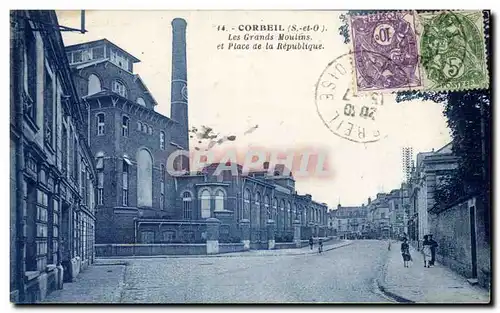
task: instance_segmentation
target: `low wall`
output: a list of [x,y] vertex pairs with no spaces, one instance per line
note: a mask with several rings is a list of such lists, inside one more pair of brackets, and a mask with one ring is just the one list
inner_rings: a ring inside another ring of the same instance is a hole
[[206,244],[95,244],[95,252],[97,257],[106,257],[129,256],[143,256],[166,255],[202,255],[206,254]]
[[[288,249],[297,248],[297,246],[295,242],[276,242],[275,245],[275,249]],[[300,248],[305,247],[309,245],[309,240],[301,240],[300,244]],[[334,237],[325,237],[327,238],[322,238],[324,243],[328,242],[334,239]],[[315,238],[313,239],[315,246],[318,242],[319,238]]]
[[219,253],[225,253],[238,252],[245,251],[244,248],[244,244],[242,243],[219,243]]

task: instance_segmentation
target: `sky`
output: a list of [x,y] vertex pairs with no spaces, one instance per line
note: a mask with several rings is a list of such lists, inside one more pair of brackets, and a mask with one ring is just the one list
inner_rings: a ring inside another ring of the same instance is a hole
[[[158,103],[157,112],[170,117],[171,45],[171,20],[177,16],[187,20],[187,49],[189,108],[189,124],[199,128],[203,125],[212,127],[216,133],[237,136],[235,141],[222,143],[218,148],[243,150],[256,146],[271,150],[304,149],[320,150],[328,152],[328,165],[332,172],[328,177],[296,177],[296,190],[301,194],[310,193],[316,201],[327,203],[330,207],[366,204],[368,197],[374,198],[378,192],[386,192],[399,187],[402,180],[401,147],[412,146],[414,153],[437,150],[452,140],[442,112],[442,104],[420,101],[396,103],[392,93],[384,94],[384,108],[378,125],[382,132],[381,139],[372,143],[355,143],[335,135],[323,123],[315,108],[315,85],[328,63],[349,50],[349,46],[338,33],[342,11],[86,11],[86,34],[63,32],[63,38],[66,45],[106,38],[142,61],[134,65],[134,72],[141,76]],[[238,26],[255,24],[290,25],[322,25],[325,31],[311,34],[311,43],[322,44],[324,49],[311,51],[256,50],[221,50],[216,47],[222,42],[227,46],[230,36],[256,32],[237,31]],[[60,25],[78,28],[80,24],[80,11],[57,11]],[[190,140],[191,149],[197,146],[197,140]],[[256,125],[257,129],[249,134],[244,132]],[[226,31],[217,31],[223,26]]]

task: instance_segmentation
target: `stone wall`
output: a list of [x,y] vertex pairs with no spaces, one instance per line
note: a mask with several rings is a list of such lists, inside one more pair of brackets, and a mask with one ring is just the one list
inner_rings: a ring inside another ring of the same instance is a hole
[[206,244],[96,244],[95,247],[97,257],[145,256],[166,255],[202,255],[206,254]]
[[[471,199],[466,199],[439,212],[429,213],[430,230],[434,239],[439,245],[436,252],[437,261],[449,267],[467,278],[472,278],[472,253],[470,217],[470,207],[472,204]],[[476,229],[477,278],[482,286],[488,287],[490,283],[491,271],[491,249],[486,237],[485,227],[485,205],[479,201],[475,201],[476,211],[475,217]]]

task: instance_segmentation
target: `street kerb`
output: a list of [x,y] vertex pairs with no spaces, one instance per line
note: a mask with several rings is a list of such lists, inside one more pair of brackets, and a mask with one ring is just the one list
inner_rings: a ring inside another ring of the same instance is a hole
[[378,276],[376,279],[376,283],[379,290],[385,295],[390,298],[391,298],[400,303],[416,303],[413,301],[408,299],[397,294],[387,290],[386,285],[386,276],[387,274],[390,257],[390,251],[388,250],[385,257],[384,264],[382,265],[381,272],[380,270]]

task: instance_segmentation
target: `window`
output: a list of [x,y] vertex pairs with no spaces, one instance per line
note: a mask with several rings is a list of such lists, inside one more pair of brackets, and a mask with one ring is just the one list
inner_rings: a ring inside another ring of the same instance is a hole
[[70,52],[68,52],[66,53],[68,61],[70,64],[73,63],[72,58],[72,53]]
[[152,178],[153,160],[151,154],[145,149],[140,149],[137,155],[137,195],[138,207],[152,207],[152,185],[153,181]]
[[101,171],[97,173],[97,204],[99,205],[103,205],[103,183],[104,173]]
[[122,166],[122,205],[124,206],[128,206],[128,174],[129,170],[128,167],[129,167],[127,162],[124,160],[123,159]]
[[78,143],[76,138],[74,138],[73,143],[73,150],[74,148],[73,155],[73,168],[72,175],[76,182],[78,182],[78,180],[76,179],[78,175],[78,161],[79,157],[78,148]]
[[82,50],[82,58],[84,62],[91,60],[91,50]]
[[152,135],[153,134],[153,130],[152,126],[149,126],[148,129],[148,134]]
[[45,142],[49,144],[49,146],[53,147],[53,117],[54,95],[54,90],[52,77],[50,75],[47,68],[45,66],[43,98],[44,97],[43,109],[44,117],[44,136]]
[[47,263],[47,256],[48,248],[47,244],[48,230],[48,202],[49,204],[48,196],[46,193],[40,190],[37,190],[36,211],[36,248],[37,270],[44,270]]
[[254,203],[252,212],[251,217],[251,225],[254,227],[260,227],[260,194],[258,191],[254,196]]
[[243,219],[249,219],[250,217],[250,191],[247,189],[245,189],[244,192],[243,212],[242,220]]
[[264,198],[264,202],[265,214],[263,218],[265,218],[267,220],[272,218],[271,215],[269,203],[269,196],[266,195]]
[[161,174],[160,181],[160,209],[162,210],[166,209],[164,207],[164,199],[165,181],[165,167],[162,163],[160,167],[161,167],[160,176]]
[[165,150],[165,133],[162,131],[160,131],[160,148],[161,150]]
[[139,120],[139,122],[137,122],[137,130],[140,131],[142,130],[142,124]]
[[36,121],[36,103],[37,81],[37,59],[36,40],[33,31],[30,29],[28,20],[26,23],[26,36],[25,40],[26,44],[26,56],[27,92],[30,99],[27,99],[25,109],[28,116],[34,121]]
[[74,51],[73,54],[73,63],[75,63],[82,62],[83,58],[82,53],[82,51]]
[[142,125],[142,132],[147,133],[147,126],[144,122]]
[[138,97],[136,101],[138,104],[145,107],[146,105],[145,101],[142,97]]
[[95,74],[91,74],[88,79],[88,90],[87,95],[91,95],[97,93],[101,91],[101,83],[99,78]]
[[191,193],[186,191],[187,192],[184,192],[182,196],[183,206],[183,218],[186,219],[191,219],[192,217],[192,200]]
[[125,84],[120,81],[116,80],[112,82],[112,91],[122,96],[122,97],[126,97],[127,95],[127,90]]
[[277,200],[275,197],[273,200],[272,207],[271,217],[276,223],[277,217]]
[[142,231],[141,234],[142,243],[154,243],[154,232],[152,231]]
[[224,203],[225,195],[223,191],[219,189],[216,193],[215,196],[215,210],[220,211],[220,210],[224,210]]
[[176,235],[175,231],[171,230],[168,230],[163,232],[163,241],[166,242],[171,242],[175,240],[176,239]]
[[81,170],[81,174],[80,177],[81,181],[80,186],[82,199],[82,203],[83,205],[87,205],[87,184],[86,186],[87,181],[87,177],[85,165],[82,160],[80,163]]
[[99,46],[101,47],[96,47],[92,48],[92,59],[97,60],[95,59],[100,59],[104,58],[104,46]]
[[104,135],[105,125],[105,117],[104,113],[100,113],[98,114],[97,115],[97,136]]
[[129,131],[129,118],[127,116],[123,116],[122,119],[122,136],[127,137],[128,137]]
[[62,126],[62,134],[61,138],[62,144],[62,172],[65,173],[67,172],[68,160],[68,142],[67,130],[65,126],[63,124]]
[[203,190],[201,193],[201,198],[200,196],[201,202],[201,218],[209,218],[211,215],[211,196],[209,191],[207,190]]

